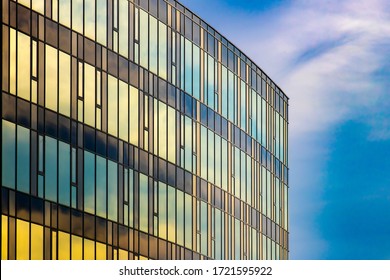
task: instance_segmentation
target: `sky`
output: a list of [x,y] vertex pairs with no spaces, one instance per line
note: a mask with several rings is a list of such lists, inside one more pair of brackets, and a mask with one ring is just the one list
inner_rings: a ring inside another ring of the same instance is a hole
[[289,166],[290,170],[289,201],[290,259],[390,259],[390,0],[260,0],[180,0],[180,2],[211,25],[255,62],[289,97]]

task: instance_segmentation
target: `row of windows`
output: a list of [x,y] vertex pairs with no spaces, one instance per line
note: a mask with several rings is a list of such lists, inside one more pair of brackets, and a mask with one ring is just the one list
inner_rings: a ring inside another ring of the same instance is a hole
[[[133,226],[133,208],[137,208],[133,203],[138,197],[129,199],[129,192],[133,197],[138,184],[134,183],[138,175],[133,175],[133,169],[129,169],[103,157],[75,148],[64,142],[56,140],[48,136],[44,137],[35,133],[30,135],[30,130],[3,120],[3,144],[2,151],[3,171],[2,185],[27,193],[31,193],[45,199],[86,211],[99,216]],[[193,188],[191,183],[178,182],[183,179],[175,176],[175,171],[169,173],[168,180],[159,175],[160,169],[165,171],[167,166],[162,166],[154,172],[156,177],[173,186],[181,185],[179,192],[193,194],[200,199],[228,212],[256,228],[260,230],[259,216],[255,209],[270,217],[282,227],[287,229],[287,186],[279,183],[277,179],[271,181],[270,173],[262,167],[258,186],[246,194],[253,197],[246,205],[236,198],[225,197],[226,193],[217,188],[210,188],[206,181],[197,180]],[[151,166],[154,170],[153,161],[149,162],[146,152],[146,157],[140,155],[139,169],[147,174]],[[139,197],[142,202],[153,197],[153,193],[146,192],[144,198]],[[252,202],[256,202],[253,208],[248,208]],[[246,202],[246,197],[241,197],[242,202]],[[33,167],[30,173],[30,163]],[[167,205],[174,205],[173,201]],[[257,188],[264,191],[256,191]]]
[[[195,123],[188,117],[182,117],[181,125],[174,125],[179,116],[173,109],[154,99],[155,110],[154,117],[154,121],[147,132],[153,137],[144,137],[150,141],[150,145],[144,145],[144,150],[152,151],[161,158],[179,165],[184,169],[194,173],[239,198],[253,207],[259,210],[279,224],[287,226],[287,214],[284,219],[280,214],[282,208],[288,209],[282,202],[287,200],[281,195],[282,191],[287,194],[287,187],[273,174],[263,167],[254,159],[216,134],[206,128]],[[81,135],[81,146],[106,157],[106,147],[108,146],[108,156],[116,160],[118,147],[111,144],[117,142],[114,138],[106,140],[98,132],[86,127]],[[45,131],[54,136],[60,135],[60,138],[70,142],[70,138],[76,139],[72,132],[64,127],[67,122],[63,117],[59,119],[59,129],[57,129],[57,122],[52,122],[58,117],[47,111],[46,117],[52,124],[47,123]],[[18,105],[18,123],[29,126],[29,122],[20,121],[23,112],[29,112],[25,118],[29,118],[30,110]],[[15,134],[15,130],[10,128],[11,130],[7,132],[8,138]],[[13,110],[12,102],[4,101],[8,108]],[[8,110],[3,110],[7,119],[15,121],[12,117],[7,115]],[[153,126],[158,129],[158,133],[152,134]],[[10,139],[4,143],[14,143],[14,139]],[[9,147],[8,152],[15,150]],[[3,99],[7,96],[3,93]],[[175,145],[177,139],[179,145]],[[40,160],[39,166],[43,165]],[[176,134],[175,131],[182,132]],[[176,160],[176,150],[178,151]],[[174,117],[169,118],[170,114]],[[272,186],[267,188],[264,186]]]
[[[281,116],[253,90],[246,83],[236,76],[231,71],[217,63],[210,55],[207,55],[196,46],[182,36],[168,36],[168,39],[175,37],[177,42],[168,43],[168,52],[167,50],[166,35],[162,36],[157,36],[160,30],[166,30],[166,27],[148,31],[152,24],[152,19],[157,22],[153,17],[149,16],[140,9],[139,15],[140,19],[140,37],[139,42],[141,51],[139,61],[136,57],[134,61],[140,64],[154,73],[166,79],[166,66],[163,67],[161,71],[157,71],[153,65],[160,68],[166,64],[166,59],[172,56],[172,59],[176,57],[178,61],[171,65],[177,73],[178,78],[177,83],[175,78],[168,79],[179,86],[198,99],[200,98],[200,93],[204,94],[205,98],[201,98],[207,105],[221,113],[222,115],[241,127],[262,144],[273,152],[284,161],[284,153],[279,154],[279,142],[275,143],[273,136],[279,138],[277,134],[281,125],[288,127],[281,114]],[[267,125],[270,127],[277,126],[275,132],[271,129],[265,133],[265,124],[266,114],[265,110],[269,111],[276,119],[274,124],[273,117],[267,116],[273,122]],[[266,95],[274,96],[273,89],[264,82],[263,89]],[[155,42],[154,47],[152,38],[148,38],[156,31],[156,35],[161,41],[164,37],[164,42]],[[46,35],[51,33],[47,31],[51,29],[46,27]],[[52,30],[51,32],[57,33],[56,29]],[[85,51],[87,57],[90,51]],[[177,34],[173,31],[168,34]],[[160,50],[163,45],[163,54]],[[141,38],[146,35],[146,39]],[[161,62],[161,57],[165,58]],[[263,125],[263,130],[259,129]],[[156,52],[154,55],[152,49]],[[283,147],[283,140],[281,144]]]
[[[18,192],[2,190],[3,196],[10,198],[8,203],[2,205],[2,259],[51,259],[69,259],[69,244],[63,247],[57,243],[60,239],[55,235],[60,233],[68,237],[73,236],[78,239],[88,239],[88,243],[92,242],[91,252],[83,252],[89,254],[94,252],[94,243],[102,245],[107,243],[108,249],[115,249],[116,253],[101,251],[98,258],[94,253],[90,258],[77,248],[72,248],[78,252],[72,259],[94,259],[115,258],[119,250],[137,252],[141,255],[155,259],[158,254],[160,259],[167,259],[166,244],[172,244],[171,240],[162,239],[152,233],[149,234],[84,213],[35,198],[31,198],[31,205],[28,197]],[[205,246],[209,246],[209,257],[213,258],[236,259],[263,259],[267,257],[274,259],[285,258],[284,254],[288,252],[284,248],[269,238],[253,230],[248,231],[235,219],[226,219],[216,211],[211,214],[216,221],[215,234],[223,233],[210,241]],[[186,253],[181,253],[179,258],[194,258],[196,251],[193,256],[191,251],[176,242],[177,247]],[[202,248],[201,241],[198,237],[199,256],[207,258],[206,254],[201,255]],[[232,225],[233,229],[217,227],[221,222],[222,217],[222,224]],[[161,243],[165,247],[163,251],[157,253],[159,246],[161,251]],[[126,256],[126,252],[122,252],[122,257]],[[146,242],[150,244],[149,252]],[[238,240],[235,244],[232,240]],[[226,238],[223,236],[226,231]]]

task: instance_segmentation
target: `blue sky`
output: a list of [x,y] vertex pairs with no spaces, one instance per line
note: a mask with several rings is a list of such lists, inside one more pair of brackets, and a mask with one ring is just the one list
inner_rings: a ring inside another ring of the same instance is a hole
[[295,259],[390,259],[390,0],[327,0],[263,1],[181,0],[183,4],[201,17],[238,47],[262,68],[284,91],[290,98],[289,152],[290,182],[290,258]]

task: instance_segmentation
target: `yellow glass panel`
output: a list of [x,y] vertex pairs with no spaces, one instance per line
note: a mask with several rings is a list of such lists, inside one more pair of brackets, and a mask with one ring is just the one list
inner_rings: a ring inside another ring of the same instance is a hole
[[138,146],[138,141],[139,121],[138,122],[139,115],[139,102],[138,104],[139,94],[138,89],[131,86],[130,87],[130,122],[129,120],[130,126],[130,137],[129,142],[133,144]]
[[59,78],[60,76],[59,83],[59,112],[69,117],[70,117],[70,92],[71,76],[70,70],[71,72],[70,66],[71,60],[69,55],[65,53],[60,51],[59,54]]
[[95,242],[91,240],[87,239],[84,239],[84,259],[87,260],[94,260],[95,258],[95,247],[94,249]]
[[70,258],[70,235],[67,233],[63,232],[59,231],[61,232],[58,232],[58,259],[61,260],[69,260]]
[[43,227],[39,225],[31,223],[31,259],[34,260],[42,260],[43,258]]
[[123,249],[119,249],[119,260],[128,260],[128,251],[122,250]]
[[149,17],[147,13],[140,9],[140,14],[139,12],[140,18],[140,24],[139,28],[140,28],[139,32],[140,58],[140,63],[142,67],[148,68],[148,61],[149,53],[148,55],[149,50],[148,45],[148,35],[149,31],[148,24],[148,17]]
[[11,94],[16,94],[16,32],[14,29],[10,28],[10,59],[9,63],[10,71],[9,76],[10,74],[10,87],[9,89]]
[[159,76],[163,78],[164,79],[166,79],[167,75],[167,38],[166,40],[167,33],[167,29],[166,25],[161,22],[159,22]]
[[96,260],[106,260],[106,245],[102,243],[98,242],[96,242]]
[[3,260],[7,260],[8,258],[8,253],[7,255],[8,249],[8,217],[4,215],[2,215],[2,234],[1,238],[2,242],[1,244],[2,250],[1,249],[2,253],[1,259]]
[[44,0],[35,0],[33,1],[32,2],[32,9],[36,11],[41,14],[44,14]]
[[72,240],[71,248],[72,256],[71,254],[72,260],[81,260],[82,258],[82,238],[74,235],[72,235],[71,242]]
[[55,260],[57,259],[57,233],[56,231],[52,231],[52,259]]
[[84,104],[85,108],[84,115],[84,119],[85,123],[93,127],[95,127],[95,95],[96,97],[95,90],[95,68],[91,66],[88,64],[84,64]]
[[128,141],[128,135],[129,137],[128,128],[129,121],[128,117],[129,107],[128,98],[129,100],[128,91],[128,86],[125,82],[119,81],[119,138],[120,138],[125,141]]
[[19,260],[28,260],[29,258],[29,223],[18,219],[17,222],[16,235],[16,259]]
[[117,136],[118,130],[117,132],[118,106],[118,80],[114,77],[110,75],[108,75],[108,133],[112,135]]
[[45,93],[45,97],[46,107],[55,111],[57,111],[57,80],[58,76],[57,69],[57,50],[47,45],[46,46],[46,58],[45,62],[46,66]]
[[158,155],[163,158],[166,159],[167,155],[167,147],[166,149],[167,141],[167,107],[165,103],[159,102],[158,110],[159,122],[158,128],[159,130],[159,148],[158,146],[159,151]]

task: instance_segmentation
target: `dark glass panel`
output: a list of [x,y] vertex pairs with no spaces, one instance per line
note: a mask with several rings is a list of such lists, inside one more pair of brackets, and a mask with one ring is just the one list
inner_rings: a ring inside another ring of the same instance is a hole
[[128,228],[124,226],[120,225],[119,226],[119,247],[123,249],[128,250],[128,239],[129,241],[128,232]]
[[77,45],[77,56],[81,59],[83,59],[84,51],[83,40],[84,42],[82,35],[78,34]]
[[175,165],[172,164],[168,162],[168,184],[172,186],[175,186],[176,185],[175,170],[176,170]]
[[28,195],[17,192],[16,195],[16,213],[18,218],[23,218],[21,219],[29,220],[30,218],[30,202],[29,197]]
[[90,64],[93,65],[95,65],[95,44],[93,41],[86,38],[84,38],[84,50],[85,48],[84,55],[84,60]]
[[108,72],[114,76],[117,77],[118,75],[118,55],[113,52],[112,52],[109,50],[107,51],[108,55]]
[[167,101],[167,85],[166,81],[162,80],[164,79],[160,79],[158,80],[159,90],[159,99],[164,102],[166,103]]
[[18,22],[18,29],[24,32],[29,34],[30,32],[30,10],[25,7],[18,5],[18,14],[17,18]]
[[203,104],[201,104],[200,107],[200,120],[203,125],[207,126],[207,122],[208,120],[207,115],[207,111],[208,111],[206,106]]
[[57,114],[48,110],[45,110],[45,130],[46,134],[55,137],[57,137]]
[[123,150],[123,162],[125,166],[128,166],[129,164],[129,147],[127,143],[124,143]]
[[208,200],[208,188],[207,181],[203,179],[201,179],[200,182],[200,198],[206,201]]
[[176,183],[177,188],[184,191],[184,170],[179,167],[177,167],[176,170],[177,174]]
[[31,198],[31,221],[36,223],[43,224],[43,220],[44,208],[43,200],[38,198],[32,197]]
[[70,142],[70,121],[68,118],[61,116],[59,116],[59,125],[58,123],[59,134],[58,136],[60,140],[68,142]]
[[166,179],[166,170],[167,172],[166,162],[164,160],[160,159],[159,160],[159,180],[165,183],[167,182]]
[[67,207],[60,205],[58,207],[58,228],[61,230],[68,232],[70,231],[70,209]]
[[190,194],[192,194],[193,187],[192,186],[192,174],[189,172],[185,171],[185,192],[186,192]]
[[158,248],[157,245],[158,239],[156,237],[150,236],[149,237],[149,245],[150,243],[149,252],[149,257],[153,259],[158,259],[158,255],[157,252]]
[[200,45],[200,28],[197,24],[193,24],[193,41],[195,44]]
[[176,96],[176,88],[170,84],[168,84],[168,103],[170,106],[175,108]]
[[51,206],[51,227],[57,228],[57,204],[52,203],[50,204]]
[[8,215],[8,205],[9,201],[8,194],[8,189],[6,188],[1,188],[2,193],[1,198],[1,202],[2,214]]
[[82,213],[74,209],[72,209],[72,216],[71,218],[72,226],[71,230],[72,234],[80,235],[81,237],[83,230],[83,225],[82,227],[83,221],[82,223],[83,218],[82,217]]
[[104,156],[106,156],[106,147],[107,145],[106,134],[99,131],[96,131],[96,152],[101,155]]
[[108,158],[113,159],[111,160],[117,161],[118,159],[118,142],[116,138],[109,136],[108,137],[108,152],[107,154]]
[[131,62],[130,62],[129,66],[130,70],[129,72],[130,76],[130,84],[138,88],[138,83],[139,75],[138,70],[139,72],[139,67],[135,64]]
[[192,32],[193,26],[192,28],[193,23],[191,19],[187,17],[185,17],[185,37],[186,37],[190,40],[192,40]]
[[84,236],[87,238],[91,239],[95,239],[95,217],[92,215],[91,215],[84,213]]
[[213,110],[209,108],[208,109],[208,127],[213,130],[214,130],[214,116],[215,114]]
[[119,78],[127,83],[128,81],[128,69],[129,69],[128,65],[128,61],[127,59],[120,56],[119,57]]
[[15,28],[16,28],[16,14],[17,16],[16,9],[16,3],[12,1],[10,1],[9,4],[10,20],[10,25]]
[[7,94],[3,93],[2,96],[2,116],[3,118],[12,122],[15,123],[16,115],[16,108],[15,110],[16,103],[16,99],[14,96]]
[[60,25],[59,26],[59,45],[60,49],[68,53],[72,52],[71,51],[71,31],[68,29]]
[[84,147],[87,149],[91,151],[95,151],[95,131],[93,128],[86,126],[84,126]]
[[158,243],[159,243],[159,255],[158,259],[162,260],[166,260],[167,258],[167,242],[163,240],[160,239]]
[[77,122],[73,121],[71,123],[71,141],[72,145],[76,145],[77,143]]
[[148,155],[145,151],[141,150],[139,152],[139,168],[140,172],[145,173],[143,174],[148,174],[148,165],[149,167]]
[[46,19],[45,24],[46,38],[46,42],[55,47],[58,47],[58,29],[57,31],[58,26],[56,23],[50,20]]
[[98,217],[96,217],[96,240],[100,242],[106,243],[107,241],[107,222],[105,219]]
[[162,22],[166,23],[167,21],[167,5],[165,1],[163,0],[159,0],[159,18]]
[[185,95],[185,114],[191,117],[192,117],[193,105],[193,100],[191,96],[186,94]]
[[17,121],[19,125],[24,125],[22,126],[30,127],[30,103],[26,101],[21,99],[17,99]]

